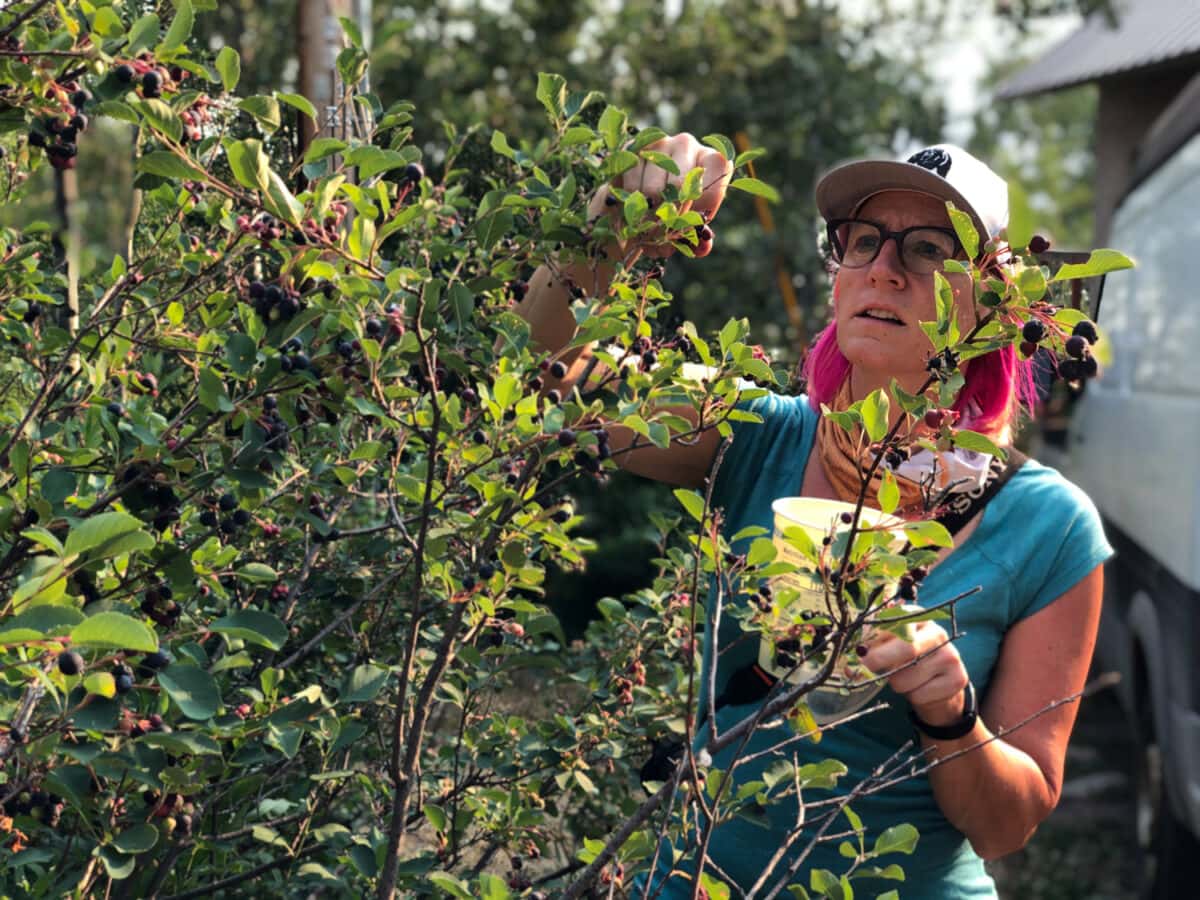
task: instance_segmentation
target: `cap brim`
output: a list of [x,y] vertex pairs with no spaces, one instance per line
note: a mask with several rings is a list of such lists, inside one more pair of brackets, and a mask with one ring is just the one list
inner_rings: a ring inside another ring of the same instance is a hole
[[983,240],[987,239],[988,231],[979,215],[963,195],[938,174],[912,163],[883,160],[865,160],[842,164],[824,174],[817,183],[815,197],[819,212],[826,221],[851,217],[863,200],[879,192],[890,190],[909,190],[924,193],[939,199],[953,202],[956,208],[969,214]]

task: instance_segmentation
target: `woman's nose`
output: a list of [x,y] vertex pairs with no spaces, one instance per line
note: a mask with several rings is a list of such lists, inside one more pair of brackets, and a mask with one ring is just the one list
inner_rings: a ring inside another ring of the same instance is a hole
[[904,286],[906,274],[900,256],[898,238],[888,237],[884,241],[875,259],[871,262],[868,276],[873,287],[887,282],[900,289]]

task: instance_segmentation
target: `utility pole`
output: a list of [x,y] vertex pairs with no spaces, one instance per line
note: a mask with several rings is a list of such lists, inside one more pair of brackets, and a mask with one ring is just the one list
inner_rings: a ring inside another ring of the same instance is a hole
[[316,136],[344,137],[350,111],[341,105],[345,93],[336,69],[337,56],[346,45],[339,17],[352,15],[352,0],[298,0],[296,22],[298,46],[298,89],[316,108],[319,120],[316,124],[304,116],[300,116],[300,152],[301,156]]

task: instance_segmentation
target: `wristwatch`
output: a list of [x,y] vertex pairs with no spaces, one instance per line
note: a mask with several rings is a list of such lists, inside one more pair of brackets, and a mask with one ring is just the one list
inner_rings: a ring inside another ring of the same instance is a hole
[[961,738],[968,734],[974,729],[978,716],[975,691],[972,682],[968,681],[964,691],[964,702],[961,720],[945,725],[932,725],[921,720],[913,709],[909,709],[909,718],[918,731],[935,740],[953,740]]

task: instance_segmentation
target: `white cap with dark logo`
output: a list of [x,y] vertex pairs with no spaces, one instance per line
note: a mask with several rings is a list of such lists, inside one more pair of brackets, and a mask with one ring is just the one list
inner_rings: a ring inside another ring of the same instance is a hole
[[841,164],[824,174],[818,181],[815,193],[818,209],[825,220],[852,217],[865,201],[875,194],[888,190],[913,190],[953,202],[956,208],[970,214],[978,229],[988,238],[995,238],[1006,227],[1008,220],[1008,187],[1006,182],[988,166],[962,148],[951,144],[938,144],[919,151],[903,161],[870,159]]

